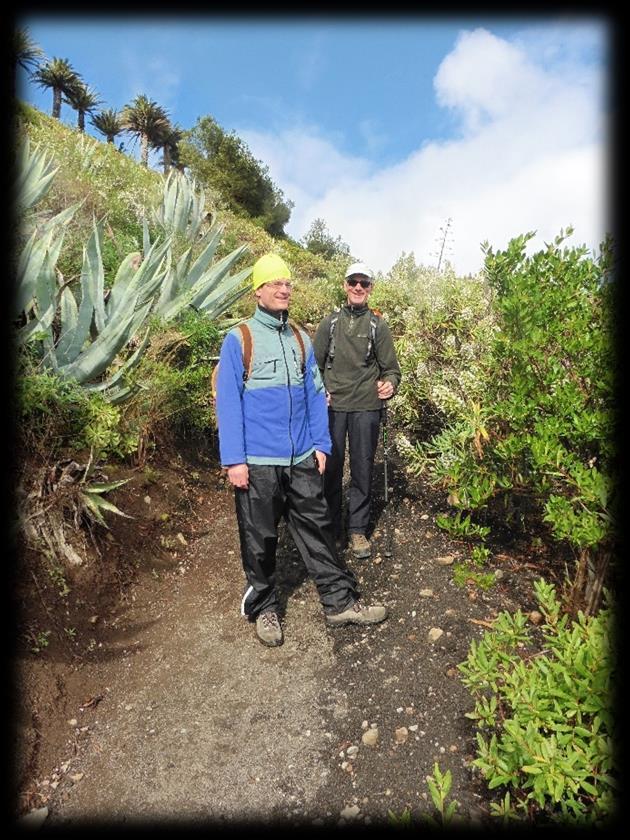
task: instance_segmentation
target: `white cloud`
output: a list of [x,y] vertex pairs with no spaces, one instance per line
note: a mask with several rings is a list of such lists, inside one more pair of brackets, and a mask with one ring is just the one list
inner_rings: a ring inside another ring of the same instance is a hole
[[449,142],[427,142],[401,163],[378,170],[366,159],[340,153],[334,141],[321,137],[313,127],[290,128],[276,135],[239,131],[256,156],[268,163],[271,177],[296,204],[287,232],[299,239],[315,217],[324,217],[330,231],[348,243],[354,255],[370,262],[375,269],[387,271],[402,252],[414,252],[419,263],[436,264],[440,227],[452,218],[451,261],[458,273],[476,272],[483,264],[480,242],[487,240],[494,249],[504,248],[511,237],[534,230],[539,233],[529,249],[540,248],[571,224],[576,231],[569,243],[596,248],[606,232],[606,125],[604,121],[604,76],[600,64],[592,65],[579,61],[583,51],[594,47],[585,30],[567,41],[572,49],[566,50],[560,36],[556,43],[548,32],[542,49],[526,32],[510,43],[482,29],[462,33],[435,73],[434,86],[438,103],[451,110],[460,130]]

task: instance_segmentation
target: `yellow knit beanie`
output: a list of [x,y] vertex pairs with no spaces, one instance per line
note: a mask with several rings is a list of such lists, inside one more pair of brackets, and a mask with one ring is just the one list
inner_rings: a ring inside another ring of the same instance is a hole
[[268,253],[259,258],[254,265],[252,275],[252,286],[254,290],[266,283],[278,280],[290,280],[292,275],[284,260],[278,255],[274,253]]

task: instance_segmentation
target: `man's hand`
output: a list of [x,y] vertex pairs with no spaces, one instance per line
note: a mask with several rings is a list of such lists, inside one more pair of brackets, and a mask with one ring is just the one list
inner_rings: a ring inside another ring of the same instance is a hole
[[324,473],[327,455],[323,452],[315,450],[315,455],[319,472],[320,474]]
[[228,467],[227,472],[228,479],[233,486],[237,488],[247,490],[249,485],[249,473],[247,464],[236,464]]
[[378,380],[376,384],[377,384],[377,391],[379,399],[388,399],[392,397],[394,393],[394,388],[391,382],[386,381]]
[[331,395],[327,390],[326,393],[326,398],[327,406],[329,407],[331,404]]

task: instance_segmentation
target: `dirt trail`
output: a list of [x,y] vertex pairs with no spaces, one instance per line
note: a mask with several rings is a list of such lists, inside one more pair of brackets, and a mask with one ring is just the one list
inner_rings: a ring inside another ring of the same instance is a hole
[[[460,802],[459,813],[468,822],[486,814],[484,789],[469,767],[474,733],[465,713],[473,705],[454,668],[465,658],[471,639],[481,637],[486,622],[502,608],[528,607],[510,585],[510,574],[486,594],[456,587],[448,560],[464,554],[463,545],[445,537],[433,523],[437,500],[401,483],[389,508],[389,526],[395,529],[394,558],[381,558],[382,533],[374,534],[375,556],[367,561],[350,560],[368,600],[384,600],[392,611],[387,623],[371,628],[326,628],[314,585],[308,578],[287,534],[283,534],[279,551],[279,585],[286,608],[284,646],[271,650],[258,643],[252,626],[238,613],[243,584],[231,491],[226,488],[207,491],[206,535],[189,540],[175,567],[168,572],[144,571],[114,613],[99,623],[98,656],[77,666],[65,686],[75,685],[75,695],[64,699],[68,740],[48,778],[57,781],[54,791],[46,782],[47,825],[186,822],[233,825],[249,821],[260,824],[386,823],[388,810],[399,813],[408,806],[415,815],[432,810],[425,779],[436,761],[454,774],[451,796]],[[378,729],[378,742],[372,747],[361,741],[366,727]],[[444,631],[436,642],[427,638],[432,627]],[[375,516],[378,521],[381,501],[376,499]]]

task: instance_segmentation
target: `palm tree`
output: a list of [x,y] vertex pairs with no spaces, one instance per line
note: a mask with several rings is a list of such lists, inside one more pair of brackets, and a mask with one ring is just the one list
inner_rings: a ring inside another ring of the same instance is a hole
[[108,143],[113,143],[115,137],[123,131],[123,129],[119,113],[114,109],[106,109],[91,117],[91,122],[98,131],[106,137]]
[[152,144],[154,148],[163,150],[163,157],[162,161],[165,175],[169,171],[172,166],[178,167],[179,163],[179,143],[182,139],[184,135],[183,129],[178,125],[173,125],[169,122],[165,130],[161,132],[155,142]]
[[17,28],[14,33],[14,40],[13,44],[14,52],[14,63],[15,67],[20,66],[31,75],[32,69],[38,67],[41,59],[45,58],[44,52],[32,39],[27,29]]
[[64,101],[71,105],[78,113],[78,125],[79,131],[84,132],[85,128],[85,113],[93,111],[102,101],[96,92],[81,81],[65,94]]
[[123,129],[139,139],[141,143],[141,164],[148,168],[148,156],[149,146],[155,147],[161,135],[165,134],[170,124],[167,112],[154,101],[150,101],[143,93],[136,97],[134,101],[123,108],[121,120]]
[[62,99],[62,95],[67,96],[71,95],[81,81],[79,74],[73,69],[67,59],[54,58],[38,68],[33,74],[34,81],[42,88],[51,88],[53,92],[53,100],[52,117],[59,119]]

